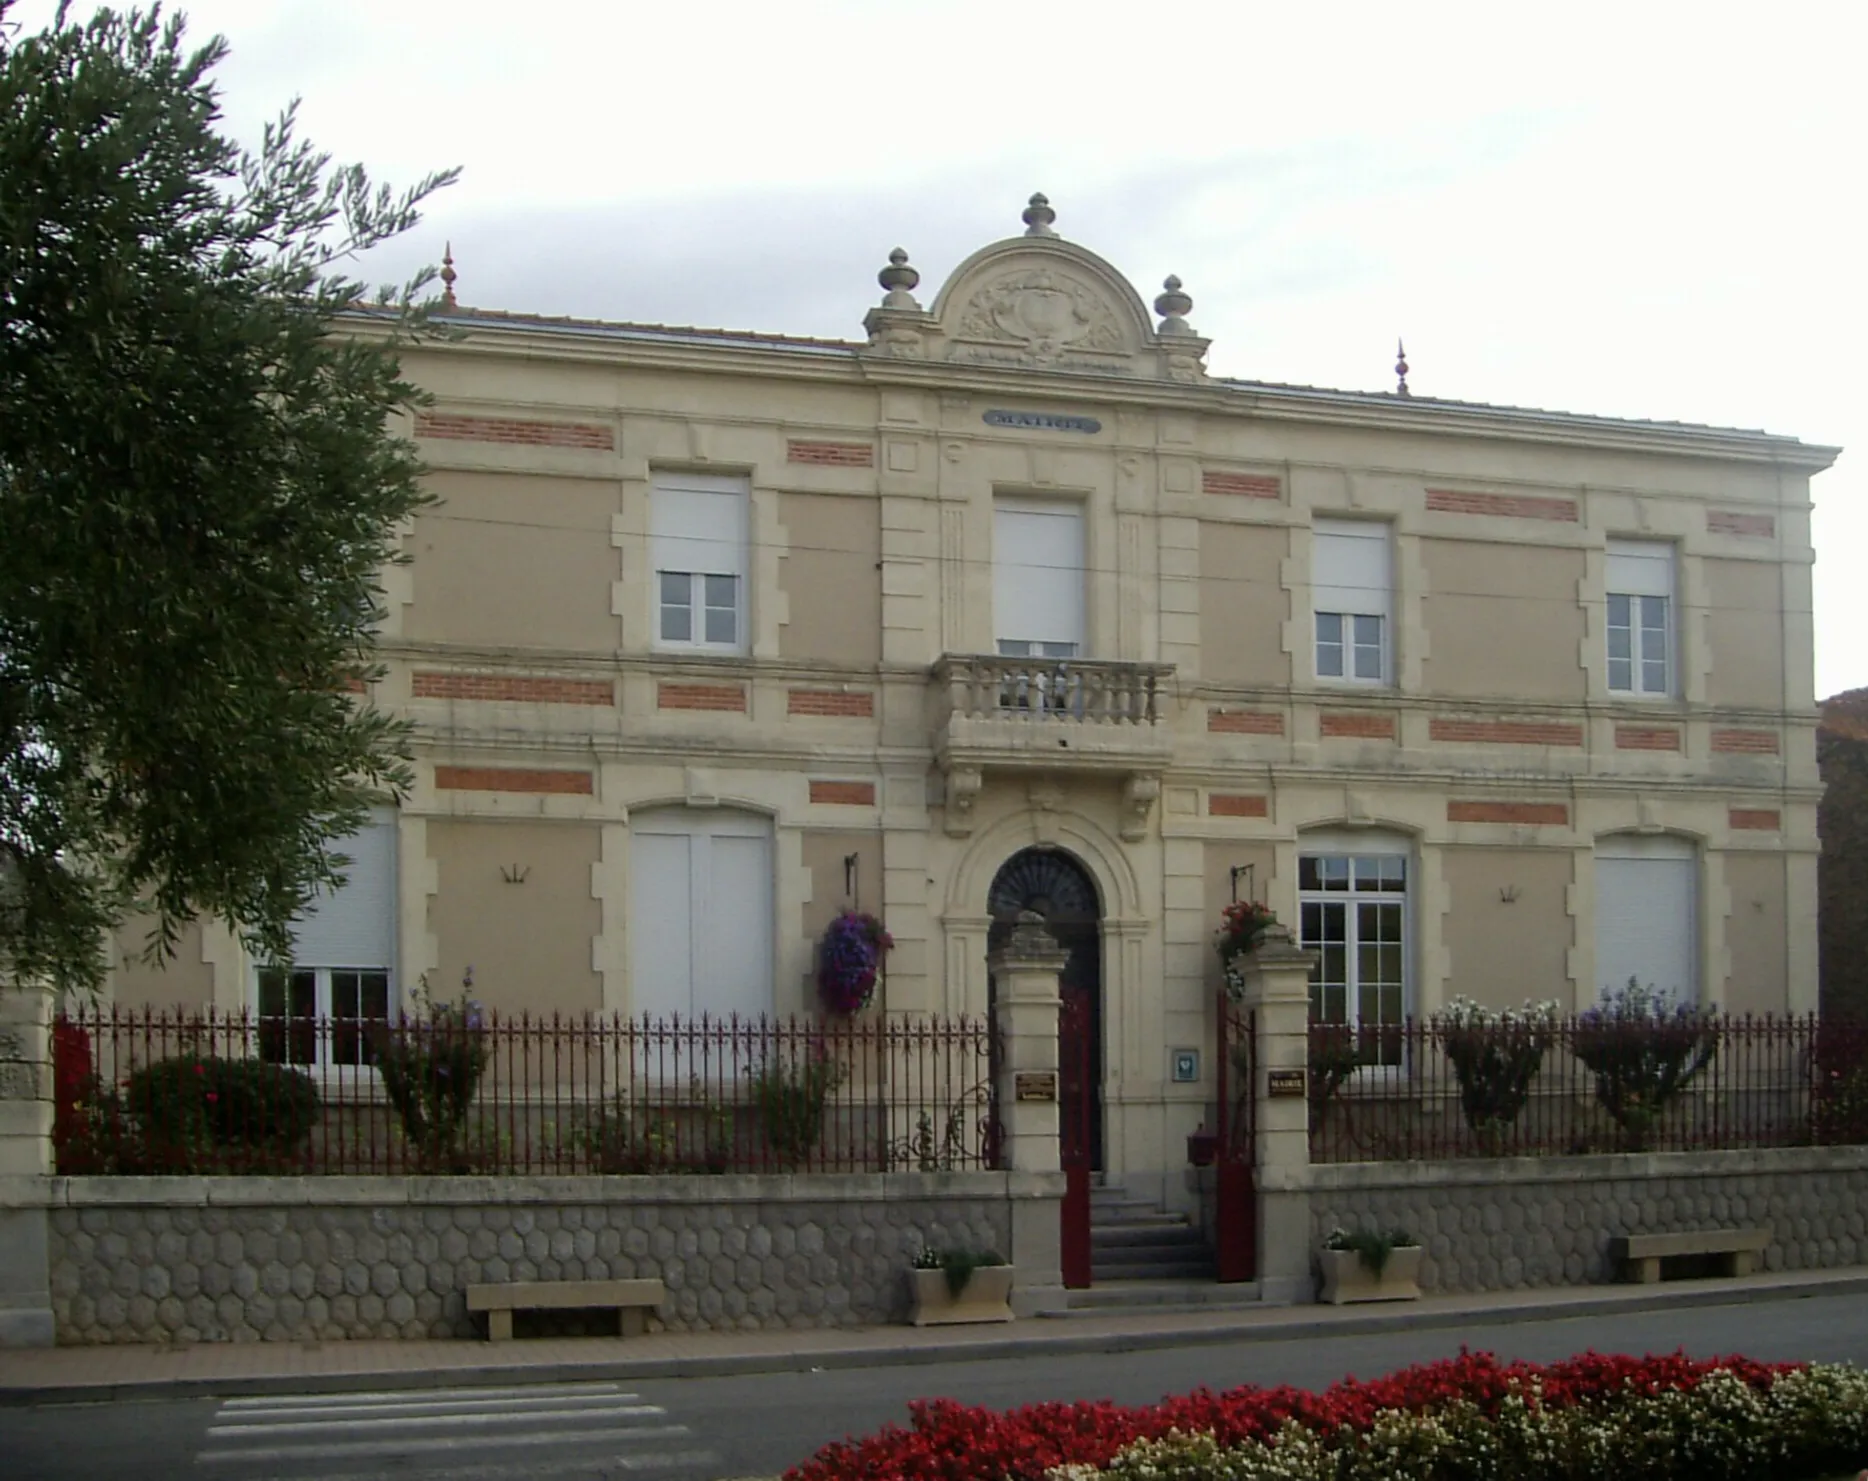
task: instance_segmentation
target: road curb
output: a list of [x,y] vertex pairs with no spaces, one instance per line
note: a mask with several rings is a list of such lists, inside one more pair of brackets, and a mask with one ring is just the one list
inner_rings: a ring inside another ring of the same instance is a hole
[[1731,1281],[1676,1283],[1654,1288],[1605,1288],[1601,1296],[1551,1301],[1531,1300],[1479,1307],[1389,1306],[1359,1314],[1320,1316],[1316,1307],[1288,1307],[1221,1324],[1115,1331],[1071,1331],[1074,1321],[1033,1319],[1017,1333],[942,1343],[836,1347],[792,1352],[700,1354],[634,1358],[613,1355],[561,1362],[492,1361],[471,1368],[373,1369],[344,1372],[259,1374],[0,1386],[0,1407],[80,1403],[352,1392],[383,1387],[410,1389],[583,1381],[697,1378],[879,1366],[908,1366],[1040,1356],[1135,1352],[1167,1348],[1220,1345],[1245,1340],[1272,1342],[1395,1331],[1498,1326],[1658,1310],[1745,1304],[1868,1292],[1868,1269],[1860,1273],[1751,1284]]

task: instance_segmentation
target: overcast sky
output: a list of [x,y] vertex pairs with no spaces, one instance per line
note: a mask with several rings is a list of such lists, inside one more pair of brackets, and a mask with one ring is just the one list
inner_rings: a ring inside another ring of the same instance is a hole
[[[391,278],[453,243],[463,303],[525,311],[856,337],[890,247],[904,246],[923,275],[922,302],[967,252],[1015,231],[1026,195],[1048,193],[1062,234],[1108,257],[1150,301],[1169,271],[1184,278],[1215,374],[1339,387],[1389,389],[1396,335],[1405,335],[1416,393],[1525,406],[1767,429],[1850,450],[1816,482],[1817,693],[1868,685],[1868,571],[1860,557],[1868,536],[1868,311],[1861,226],[1868,97],[1860,76],[1868,5],[1402,4],[1123,3],[548,0],[498,6],[451,0],[198,0],[184,6],[194,34],[225,33],[234,50],[220,72],[231,129],[246,139],[294,95],[309,138],[395,184],[458,163],[465,176],[369,276]],[[41,0],[15,12],[35,29],[54,8]]]

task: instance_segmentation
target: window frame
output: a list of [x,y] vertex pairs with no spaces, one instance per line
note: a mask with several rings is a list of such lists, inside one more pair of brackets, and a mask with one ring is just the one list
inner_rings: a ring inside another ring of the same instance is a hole
[[[1305,949],[1317,949],[1320,957],[1310,980],[1311,1005],[1307,1018],[1312,1026],[1340,1026],[1359,1033],[1364,1025],[1360,1010],[1361,984],[1361,906],[1384,904],[1398,906],[1400,988],[1399,1014],[1392,1024],[1379,1015],[1367,1028],[1376,1033],[1389,1028],[1400,1030],[1414,1013],[1415,996],[1413,900],[1418,867],[1415,849],[1405,840],[1380,836],[1357,838],[1299,838],[1297,867],[1298,941]],[[1320,933],[1314,943],[1305,929],[1306,907],[1343,906],[1343,1020],[1331,1020],[1317,1013],[1328,1006],[1320,994],[1328,988],[1320,979],[1326,962]],[[1338,859],[1346,862],[1346,888],[1307,888],[1304,883],[1307,862]],[[1358,863],[1375,863],[1379,872],[1385,864],[1400,864],[1400,889],[1360,889],[1358,879]],[[1400,1074],[1406,1066],[1397,1061],[1361,1065],[1358,1076]]]
[[[381,1078],[369,1041],[369,1024],[380,1023],[386,1027],[397,1020],[400,1010],[394,968],[381,966],[314,966],[295,962],[285,968],[259,964],[252,969],[250,985],[253,1008],[253,1053],[262,1061],[301,1070],[322,1078],[345,1077],[372,1084]],[[362,982],[358,983],[358,1012],[340,1017],[335,1011],[333,976],[343,974],[383,978],[384,1011],[380,1016],[364,1011]],[[293,1011],[291,979],[306,975],[313,977],[313,1009],[309,1015]],[[267,979],[275,974],[284,976],[286,996],[279,1014],[266,1013],[263,998]],[[341,1057],[334,1053],[343,1036],[355,1034],[356,1057]],[[307,1058],[292,1053],[307,1030],[296,1025],[308,1025],[312,1052]],[[269,1044],[277,1040],[285,1051],[277,1056],[268,1052]]]
[[[1604,680],[1607,693],[1618,699],[1640,702],[1666,701],[1675,698],[1679,689],[1678,548],[1669,541],[1611,538],[1607,544],[1604,589]],[[1662,622],[1658,656],[1650,651],[1650,626],[1645,620],[1644,603],[1661,602]],[[1649,664],[1659,662],[1664,676],[1661,688],[1649,688],[1645,680]],[[1615,666],[1621,661],[1629,664],[1629,686],[1620,688],[1615,682]],[[1618,659],[1614,652],[1616,632],[1628,633],[1628,655]],[[1628,623],[1614,622],[1616,602],[1628,603]],[[1649,569],[1644,579],[1626,580],[1632,562],[1642,562],[1632,570]],[[1664,580],[1654,580],[1652,573],[1655,568],[1664,573]]]
[[[648,584],[653,648],[657,651],[720,656],[743,656],[751,650],[750,554],[751,486],[750,477],[657,470],[650,477],[649,562],[652,579]],[[706,497],[731,496],[737,505],[730,539],[675,533],[666,528],[668,503],[684,493]],[[709,613],[728,610],[710,599],[709,582],[730,579],[733,584],[733,640],[711,640],[706,636]],[[687,612],[688,637],[675,639],[666,635],[667,614],[679,610]],[[685,603],[668,602],[665,582],[666,577],[685,577],[689,589]],[[730,550],[732,559],[707,559],[709,551]],[[728,569],[693,569],[706,564],[732,567]]]
[[[1395,593],[1394,527],[1391,521],[1317,518],[1311,528],[1312,673],[1319,685],[1365,688],[1393,688],[1396,674],[1394,630]],[[1322,580],[1317,564],[1323,541],[1342,539],[1381,543],[1383,582],[1379,587]],[[1357,655],[1374,648],[1378,672],[1373,676],[1358,672]],[[1323,660],[1326,647],[1337,649],[1342,673],[1326,673]],[[1369,644],[1356,630],[1359,623],[1376,623],[1375,643]],[[1326,618],[1339,624],[1337,637],[1326,644],[1324,633]],[[1341,601],[1352,593],[1361,593],[1361,600]]]

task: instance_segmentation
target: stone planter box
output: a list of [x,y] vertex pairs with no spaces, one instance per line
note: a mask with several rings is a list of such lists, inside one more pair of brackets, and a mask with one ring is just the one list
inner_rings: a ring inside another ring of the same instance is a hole
[[912,1307],[911,1320],[915,1326],[987,1322],[1006,1322],[1015,1319],[1007,1301],[1013,1284],[1014,1268],[1007,1265],[975,1267],[958,1297],[950,1293],[946,1272],[942,1270],[912,1269],[908,1272]]
[[1332,1304],[1356,1302],[1419,1299],[1418,1279],[1422,1248],[1417,1245],[1397,1247],[1391,1250],[1379,1275],[1369,1269],[1358,1252],[1351,1250],[1321,1250],[1320,1257],[1323,1280],[1319,1301]]

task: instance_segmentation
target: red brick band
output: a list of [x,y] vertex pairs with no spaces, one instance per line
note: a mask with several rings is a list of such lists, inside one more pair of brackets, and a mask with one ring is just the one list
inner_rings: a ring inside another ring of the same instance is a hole
[[1253,498],[1278,499],[1282,497],[1282,483],[1279,477],[1207,470],[1202,470],[1202,489],[1204,493],[1224,495],[1240,495]]
[[489,767],[436,766],[435,783],[438,790],[458,790],[590,795],[594,789],[592,773],[582,771]]
[[608,707],[615,701],[612,681],[475,673],[417,671],[412,680],[413,697],[523,703],[554,703]]
[[1210,793],[1208,799],[1208,811],[1210,816],[1256,818],[1268,817],[1268,798],[1262,795]]
[[1396,739],[1396,723],[1394,715],[1377,713],[1325,710],[1320,714],[1320,732],[1323,737],[1378,739],[1392,741]]
[[1729,827],[1735,830],[1781,831],[1781,815],[1778,810],[1731,808],[1729,812]]
[[1771,515],[1746,514],[1729,511],[1712,510],[1707,512],[1707,528],[1709,532],[1739,536],[1771,538],[1775,536],[1775,518]]
[[1568,826],[1569,816],[1567,805],[1562,803],[1515,802],[1473,800],[1467,801],[1449,800],[1447,804],[1447,821],[1462,822]]
[[832,466],[866,468],[874,467],[874,449],[873,444],[791,440],[787,442],[787,461],[793,463]]
[[809,787],[809,800],[815,804],[871,806],[875,804],[876,790],[873,782],[856,781],[811,780]]
[[683,710],[745,713],[748,708],[744,686],[729,684],[691,684],[662,682],[657,686],[657,708],[663,710]]
[[1617,725],[1614,730],[1614,742],[1617,749],[1642,751],[1679,752],[1681,748],[1680,731],[1670,727],[1646,727]]
[[607,451],[614,450],[614,430],[609,425],[538,421],[424,412],[416,414],[415,431],[418,438],[477,441],[540,446],[555,446]]
[[788,714],[796,716],[821,716],[863,718],[872,718],[874,713],[874,695],[868,691],[849,692],[834,690],[794,688],[788,691]]
[[1714,753],[1735,754],[1779,754],[1779,737],[1775,732],[1749,729],[1715,729],[1711,734],[1711,748]]
[[1213,711],[1208,713],[1207,728],[1210,733],[1251,734],[1281,736],[1284,732],[1283,715],[1273,712],[1237,711]]
[[1474,721],[1435,718],[1430,721],[1430,739],[1437,741],[1468,743],[1579,747],[1584,743],[1581,725],[1548,722]]
[[1427,508],[1433,511],[1575,523],[1579,520],[1579,508],[1574,501],[1562,498],[1429,489],[1426,494]]

